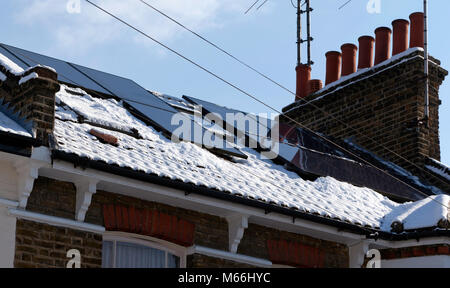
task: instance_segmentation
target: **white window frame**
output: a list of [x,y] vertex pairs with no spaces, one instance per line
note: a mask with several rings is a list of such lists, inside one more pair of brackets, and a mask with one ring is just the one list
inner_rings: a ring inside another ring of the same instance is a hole
[[116,246],[117,242],[122,242],[140,245],[151,248],[157,249],[165,252],[165,263],[167,268],[168,260],[168,253],[179,257],[180,261],[179,268],[186,268],[186,264],[187,248],[164,240],[152,237],[135,234],[128,233],[124,232],[107,232],[103,234],[103,241],[113,242],[113,268],[115,268],[116,263],[115,259],[116,255]]

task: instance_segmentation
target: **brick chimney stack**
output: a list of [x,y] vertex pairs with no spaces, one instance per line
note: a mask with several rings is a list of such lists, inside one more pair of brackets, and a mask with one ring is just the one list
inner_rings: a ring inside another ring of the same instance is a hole
[[[37,66],[18,76],[10,73],[4,69],[1,69],[7,77],[7,81],[0,87],[0,96],[4,101],[11,108],[27,121],[31,121],[34,136],[41,145],[45,146],[49,146],[49,135],[53,133],[55,113],[55,93],[60,90],[60,86],[57,80],[57,73],[51,69],[45,67]],[[35,73],[35,77],[33,77],[21,84],[19,79]]]
[[360,68],[368,68],[346,76],[345,81],[335,81],[339,79],[335,72],[336,60],[327,53],[327,78],[331,79],[323,89],[307,97],[306,101],[313,101],[314,105],[299,102],[289,105],[283,109],[283,114],[318,132],[343,140],[351,138],[355,143],[383,158],[399,165],[417,175],[427,179],[430,183],[440,187],[439,182],[414,165],[423,168],[429,157],[440,161],[439,120],[439,88],[448,74],[440,65],[440,61],[431,57],[429,62],[430,100],[430,117],[428,126],[423,120],[425,108],[424,52],[419,45],[423,45],[420,28],[422,27],[420,14],[414,13],[411,17],[411,44],[416,48],[403,51],[407,38],[404,33],[408,23],[403,20],[394,22],[395,46],[395,58],[390,58],[391,29],[386,27],[377,29],[376,42],[377,49],[375,66],[371,67],[373,38],[367,36],[360,38]]

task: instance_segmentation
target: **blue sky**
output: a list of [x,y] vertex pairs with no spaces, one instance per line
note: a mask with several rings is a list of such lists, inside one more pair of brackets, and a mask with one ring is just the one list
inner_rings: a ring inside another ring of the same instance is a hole
[[[0,15],[0,42],[5,43],[133,79],[146,88],[175,96],[188,95],[242,110],[258,113],[272,111],[153,43],[94,9],[81,0],[81,14],[69,14],[66,9],[67,0],[3,0]],[[295,11],[289,0],[270,0],[259,10],[243,14],[255,0],[146,0],[151,4],[163,10],[285,86],[295,92],[296,34],[296,20]],[[253,94],[263,101],[279,109],[291,103],[294,97],[230,59],[168,21],[136,0],[95,0],[133,24],[233,83]],[[360,35],[373,35],[373,31],[380,26],[389,26],[394,19],[407,18],[411,12],[422,11],[423,0],[381,0],[381,13],[369,14],[366,9],[367,0],[353,0],[342,9],[338,9],[347,0],[313,0],[312,31],[315,40],[312,47],[313,67],[313,78],[325,79],[325,53],[330,50],[338,50],[343,43],[356,43]],[[450,1],[434,0],[429,4],[430,14],[430,54],[441,60],[444,68],[450,69],[450,40],[448,36]],[[442,162],[450,164],[450,78],[441,86],[440,95],[443,103],[440,108],[440,129]]]

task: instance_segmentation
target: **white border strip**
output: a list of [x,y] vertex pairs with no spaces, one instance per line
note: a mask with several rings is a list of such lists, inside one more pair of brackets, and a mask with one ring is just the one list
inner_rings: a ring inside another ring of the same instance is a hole
[[265,267],[267,268],[272,267],[272,262],[268,260],[253,257],[240,254],[236,254],[229,252],[215,249],[201,246],[194,245],[188,249],[187,255],[200,254],[217,258],[229,260],[237,262],[242,263],[248,264],[260,267]]
[[55,226],[68,228],[90,232],[98,233],[101,234],[105,232],[105,228],[101,226],[67,219],[51,216],[41,214],[27,211],[19,209],[15,209],[9,208],[9,214],[18,218],[37,222],[51,225]]
[[4,198],[0,198],[0,206],[3,206],[16,208],[20,205],[19,204],[17,201],[9,200]]

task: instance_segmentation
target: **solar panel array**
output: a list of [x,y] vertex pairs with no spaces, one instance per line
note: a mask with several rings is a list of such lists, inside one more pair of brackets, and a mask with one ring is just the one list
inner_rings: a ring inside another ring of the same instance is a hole
[[[4,54],[14,60],[25,69],[38,65],[44,65],[54,68],[58,74],[58,80],[68,84],[120,98],[130,106],[136,110],[158,129],[167,133],[173,135],[179,127],[179,123],[172,124],[172,117],[179,112],[167,103],[137,84],[132,80],[71,63],[60,60],[4,44],[0,44],[0,53]],[[185,117],[184,121],[190,126],[190,131],[200,131],[196,137],[187,133],[180,135],[180,140],[192,142],[206,147],[221,154],[225,154],[243,158],[248,157],[236,148],[230,145],[224,140],[209,137],[205,137],[206,130],[195,122],[190,117]],[[212,142],[204,143],[203,139],[217,140]]]
[[[206,115],[210,113],[214,113],[219,115],[224,122],[225,129],[228,126],[236,129],[235,134],[242,134],[251,139],[261,144],[260,142],[263,138],[267,137],[272,125],[273,121],[267,118],[262,117],[258,115],[253,114],[225,107],[206,101],[192,97],[188,96],[184,96],[182,97],[191,103],[202,106],[203,114]],[[245,117],[245,122],[238,126],[235,116],[239,114]]]

